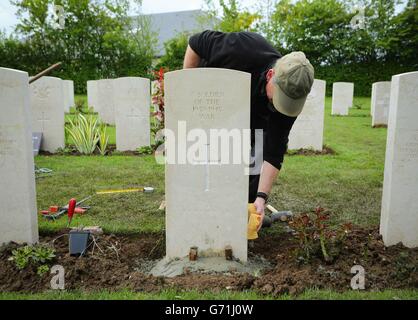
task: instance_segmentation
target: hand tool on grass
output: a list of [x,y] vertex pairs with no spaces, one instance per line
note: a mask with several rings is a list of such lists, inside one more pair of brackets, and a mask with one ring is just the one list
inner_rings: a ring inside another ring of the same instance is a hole
[[271,211],[271,217],[272,223],[279,221],[284,222],[288,221],[293,215],[292,211],[279,211],[272,206],[271,205],[267,205],[267,209]]
[[35,166],[35,171],[34,169],[35,174],[35,178],[38,179],[47,177],[52,176],[53,172],[54,171],[48,168],[39,168]]
[[[133,193],[137,192],[152,193],[155,189],[151,187],[142,187],[140,188],[131,189],[109,190],[97,191],[95,195],[122,194],[123,193]],[[41,211],[41,213],[45,218],[50,220],[54,220],[58,218],[67,213],[68,213],[69,205],[60,208],[57,213],[50,210]],[[74,210],[73,214],[83,214],[91,207],[85,206],[80,206],[85,202],[91,199],[94,195],[92,195],[76,203],[76,206]]]
[[97,195],[116,194],[127,193],[134,193],[138,192],[151,193],[154,191],[154,188],[150,187],[142,187],[141,188],[127,189],[113,190],[109,190],[97,191],[96,194]]
[[[69,203],[65,206],[60,208],[58,212],[55,213],[50,210],[51,211],[41,211],[41,213],[45,218],[50,220],[54,220],[58,218],[67,213],[68,213],[69,207]],[[91,207],[87,207],[85,206],[81,207],[82,204],[92,198],[92,196],[90,196],[78,202],[77,201],[73,214],[83,214]],[[53,207],[49,208],[52,209]]]
[[76,206],[77,202],[76,199],[72,198],[69,202],[68,207],[68,222],[67,227],[69,227],[72,221]]

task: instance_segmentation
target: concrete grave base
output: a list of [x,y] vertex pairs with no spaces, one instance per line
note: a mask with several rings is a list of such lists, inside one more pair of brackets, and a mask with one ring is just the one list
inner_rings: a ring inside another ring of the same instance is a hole
[[229,261],[224,258],[226,257],[201,257],[196,261],[189,261],[189,257],[184,257],[186,258],[172,260],[165,258],[161,260],[154,266],[150,272],[151,275],[158,277],[176,277],[188,273],[211,274],[223,274],[225,275],[235,273],[248,273],[254,275],[258,275],[264,270],[270,267],[270,265],[268,261],[261,257],[256,256],[248,259],[247,263],[243,263],[238,261]]

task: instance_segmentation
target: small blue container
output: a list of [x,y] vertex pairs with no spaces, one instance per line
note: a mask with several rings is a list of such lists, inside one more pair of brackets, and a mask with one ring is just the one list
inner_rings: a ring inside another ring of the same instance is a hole
[[79,256],[84,254],[87,248],[90,236],[90,232],[89,231],[85,231],[71,230],[69,234],[69,247],[70,255],[73,256]]

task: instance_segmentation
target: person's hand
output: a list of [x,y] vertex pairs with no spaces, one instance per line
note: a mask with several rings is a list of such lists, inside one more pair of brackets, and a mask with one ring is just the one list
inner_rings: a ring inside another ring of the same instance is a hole
[[266,204],[264,199],[262,198],[257,198],[255,202],[254,203],[255,209],[256,207],[257,215],[258,213],[261,217],[260,223],[257,231],[259,231],[261,229],[263,222],[265,214],[264,209],[265,211],[265,206]]

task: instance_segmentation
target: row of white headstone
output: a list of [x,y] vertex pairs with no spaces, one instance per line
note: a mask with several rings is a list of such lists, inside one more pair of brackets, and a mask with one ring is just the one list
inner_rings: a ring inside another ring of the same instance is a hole
[[[123,78],[114,80],[110,79],[91,81],[87,81],[88,105],[93,107],[103,121],[111,125],[116,125],[116,138],[117,150],[121,151],[134,150],[142,146],[148,146],[150,139],[149,111],[150,101],[150,83],[148,79],[138,78]],[[312,92],[309,96],[303,112],[299,117],[290,136],[289,149],[312,149],[321,151],[323,147],[323,139],[325,96],[325,81],[319,80],[315,80],[314,88]]]
[[124,77],[126,78],[95,80],[87,82],[88,103],[89,107],[93,107],[103,122],[116,126],[116,147],[118,151],[134,151],[141,147],[150,145],[150,118],[151,96],[150,80],[138,77]]
[[[248,161],[243,161],[239,164],[215,164],[208,157],[205,161],[192,164],[166,164],[165,188],[167,203],[166,229],[167,235],[167,258],[187,257],[190,247],[197,246],[201,255],[212,255],[221,254],[226,246],[232,246],[234,255],[245,263],[247,259],[247,214],[248,178],[245,174]],[[31,138],[32,129],[29,78],[26,72],[0,68],[0,105],[2,110],[0,120],[0,200],[2,204],[0,215],[0,243],[12,241],[33,243],[38,241],[34,169]],[[415,197],[418,186],[418,89],[418,72],[393,76],[391,87],[388,135],[382,205],[381,232],[386,245],[391,245],[401,242],[409,247],[418,247],[418,202]],[[189,134],[193,129],[209,130],[213,128],[220,128],[229,130],[250,128],[250,74],[235,71],[219,69],[196,69],[166,73],[166,128],[175,133],[177,139]],[[307,105],[318,99],[322,107],[322,95],[325,85],[324,81],[316,81]],[[139,95],[125,88],[137,88],[137,81],[115,80],[118,88],[125,87],[121,93],[133,97]],[[44,87],[37,83],[37,94],[50,99],[54,84],[58,86],[58,81],[51,81]],[[187,122],[187,132],[178,131],[180,122]],[[167,153],[175,151],[177,144],[167,144]],[[248,138],[243,137],[242,144],[249,144]],[[57,99],[56,104],[62,103],[62,99]],[[182,201],[186,194],[188,202]],[[192,139],[187,146],[194,145]]]
[[[322,151],[323,147],[324,117],[325,105],[326,81],[315,79],[313,87],[302,112],[296,121],[290,133],[288,146],[290,150],[307,149],[311,149],[317,151]],[[371,106],[372,122],[372,126],[387,125],[390,99],[391,82],[378,82],[373,84],[372,89],[372,101]],[[348,115],[349,109],[353,106],[354,84],[352,83],[341,82],[333,84],[332,107],[332,115]]]
[[[133,151],[141,147],[150,145],[150,83],[148,79],[138,78],[121,78],[114,80],[101,80],[88,83],[89,95],[89,105],[94,107],[98,111],[100,119],[109,124],[116,124],[116,137],[117,151]],[[74,106],[74,86],[72,81],[51,77],[44,77],[30,85],[32,112],[32,125],[34,132],[43,132],[42,151],[55,152],[59,149],[65,147],[65,112],[70,112],[70,106]]]
[[[372,127],[383,126],[387,126],[388,122],[389,109],[391,86],[391,82],[389,81],[375,82],[372,87],[371,103]],[[353,106],[354,84],[346,82],[333,83],[332,106],[332,115],[336,115],[345,116],[349,114],[349,109]]]

